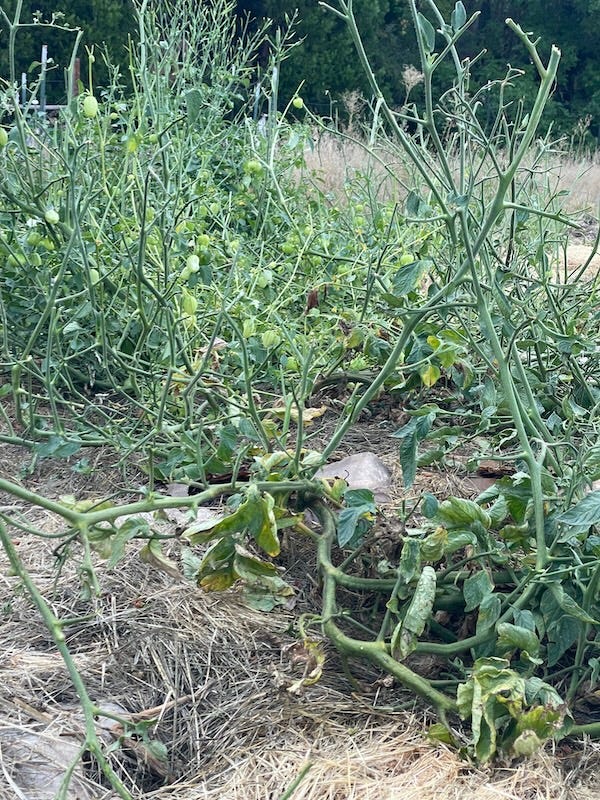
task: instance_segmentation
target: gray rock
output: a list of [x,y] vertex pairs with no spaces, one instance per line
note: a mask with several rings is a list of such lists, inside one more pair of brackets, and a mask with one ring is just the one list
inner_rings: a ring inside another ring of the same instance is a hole
[[362,452],[350,456],[339,461],[328,464],[317,471],[315,478],[343,478],[348,484],[349,488],[354,489],[364,488],[373,491],[376,501],[380,503],[390,502],[389,489],[391,485],[391,472],[373,452]]

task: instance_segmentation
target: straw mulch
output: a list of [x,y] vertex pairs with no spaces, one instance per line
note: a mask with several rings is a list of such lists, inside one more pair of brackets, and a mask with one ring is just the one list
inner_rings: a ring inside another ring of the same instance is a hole
[[[168,754],[166,763],[138,737],[125,737],[110,761],[134,796],[162,800],[276,800],[431,800],[475,797],[479,800],[592,800],[598,797],[599,746],[561,746],[556,756],[547,751],[526,762],[483,770],[472,768],[454,752],[428,742],[422,732],[429,720],[417,705],[412,712],[384,713],[375,707],[406,698],[365,668],[355,670],[367,693],[358,696],[343,675],[337,657],[323,644],[327,657],[322,680],[295,693],[288,690],[313,665],[297,640],[296,612],[259,613],[245,607],[235,592],[212,596],[140,562],[135,544],[112,572],[98,564],[102,595],[94,601],[81,599],[76,560],[67,563],[57,578],[50,541],[19,534],[19,548],[37,584],[60,618],[77,618],[65,629],[68,644],[94,703],[134,720],[154,719],[149,735],[163,743]],[[67,765],[73,761],[82,738],[82,717],[66,669],[34,607],[9,572],[2,554],[0,570],[0,800],[49,800],[55,796]],[[116,795],[105,786],[95,765],[85,756],[73,775],[68,800],[108,800]],[[124,733],[114,720],[102,719],[98,727],[108,747]],[[38,511],[22,510],[47,532],[56,530],[56,520]]]

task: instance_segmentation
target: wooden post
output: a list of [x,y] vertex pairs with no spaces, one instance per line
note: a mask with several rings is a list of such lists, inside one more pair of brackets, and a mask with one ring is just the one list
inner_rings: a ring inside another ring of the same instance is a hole
[[79,89],[81,69],[81,61],[79,57],[77,57],[74,62],[73,85],[73,97],[77,97],[79,93]]
[[45,113],[46,107],[46,77],[48,54],[48,45],[42,45],[41,60],[40,94],[40,113]]

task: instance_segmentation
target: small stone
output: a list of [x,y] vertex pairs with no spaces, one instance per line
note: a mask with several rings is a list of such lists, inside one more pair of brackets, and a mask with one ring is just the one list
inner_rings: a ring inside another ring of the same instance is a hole
[[391,472],[373,452],[361,452],[338,461],[326,465],[318,470],[315,476],[317,478],[340,478],[346,481],[350,489],[368,489],[373,492],[376,502],[381,503],[390,502],[389,488],[391,484]]

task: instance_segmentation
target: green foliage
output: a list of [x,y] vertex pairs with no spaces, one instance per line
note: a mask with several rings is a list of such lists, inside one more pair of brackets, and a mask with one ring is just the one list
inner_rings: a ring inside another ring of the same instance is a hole
[[366,533],[372,526],[376,509],[372,491],[363,489],[346,490],[344,494],[344,508],[339,512],[338,531],[338,544],[342,547],[356,545],[361,541]]
[[[277,113],[278,71],[288,51],[279,39],[263,79],[266,124],[252,122],[254,63],[266,42],[264,32],[240,38],[230,0],[198,5],[190,2],[139,8],[140,43],[131,56],[133,94],[125,94],[116,79],[104,92],[71,99],[54,126],[15,107],[11,90],[5,90],[0,121],[8,133],[0,154],[0,343],[3,403],[13,402],[16,424],[6,412],[3,439],[28,445],[34,459],[71,457],[90,444],[110,445],[125,459],[135,452],[150,476],[147,497],[123,507],[65,497],[59,504],[1,480],[0,488],[64,518],[66,527],[56,551],[63,561],[78,551],[85,596],[100,592],[91,551],[115,568],[137,541],[144,561],[175,575],[179,566],[145,513],[228,500],[218,517],[189,524],[182,559],[185,576],[207,591],[232,589],[265,611],[288,602],[293,592],[276,561],[288,537],[302,536],[314,545],[323,598],[313,619],[345,657],[368,659],[436,707],[441,721],[458,712],[471,723],[466,746],[479,760],[530,754],[551,737],[599,730],[576,718],[580,701],[598,682],[600,550],[598,492],[588,493],[589,482],[599,477],[598,430],[597,283],[559,282],[553,266],[570,226],[546,184],[548,143],[537,138],[559,65],[555,49],[544,62],[539,49],[514,22],[505,31],[538,71],[532,105],[506,117],[505,99],[516,74],[501,78],[485,97],[476,91],[461,49],[477,22],[460,2],[447,7],[409,5],[420,48],[424,93],[399,111],[389,105],[366,55],[355,18],[344,1],[337,1],[330,30],[344,22],[378,106],[379,147],[404,166],[402,184],[382,198],[372,170],[378,155],[366,151],[364,167],[334,196],[306,169],[305,151],[312,146],[313,129]],[[385,396],[409,417],[395,434],[406,488],[418,482],[420,466],[450,462],[459,448],[474,462],[494,458],[514,469],[475,500],[427,494],[401,517],[401,532],[383,554],[372,492],[312,478],[370,405]],[[22,524],[2,510],[1,542],[53,631],[58,627],[12,547],[4,525]],[[155,482],[178,480],[199,493],[171,499],[155,491]],[[443,661],[443,678],[423,678],[415,669],[424,654]],[[454,69],[453,83],[437,96],[436,84]],[[373,14],[392,14],[394,4],[375,4]],[[191,46],[178,48],[184,28]],[[319,393],[334,385],[334,398]]]

